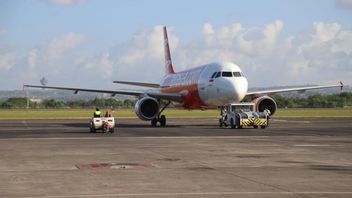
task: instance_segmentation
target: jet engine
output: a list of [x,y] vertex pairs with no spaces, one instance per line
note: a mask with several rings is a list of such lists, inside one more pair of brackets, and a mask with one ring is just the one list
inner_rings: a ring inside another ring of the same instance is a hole
[[150,120],[151,120],[157,116],[159,112],[159,102],[155,99],[151,97],[144,97],[142,98],[136,102],[135,106],[135,110],[136,114],[140,119],[145,121]]
[[271,97],[267,96],[261,96],[263,97],[259,97],[253,100],[253,102],[255,105],[255,110],[261,112],[262,112],[266,109],[270,110],[270,115],[274,115],[277,109],[277,105],[275,101]]

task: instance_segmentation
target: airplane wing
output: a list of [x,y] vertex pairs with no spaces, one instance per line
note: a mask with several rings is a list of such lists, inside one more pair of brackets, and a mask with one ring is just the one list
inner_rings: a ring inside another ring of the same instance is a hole
[[113,83],[125,84],[130,85],[138,86],[147,87],[155,88],[159,88],[160,86],[159,84],[149,83],[136,82],[126,81],[113,81]]
[[146,95],[147,95],[154,98],[167,100],[181,103],[183,102],[182,95],[177,93],[159,93],[161,92],[157,93],[147,92]]
[[182,95],[180,94],[174,93],[170,93],[150,92],[146,91],[146,92],[139,91],[135,91],[115,90],[109,90],[89,89],[82,88],[62,87],[44,86],[30,85],[23,85],[23,87],[38,88],[48,89],[67,90],[72,91],[76,94],[81,91],[84,92],[106,93],[113,95],[114,97],[116,94],[123,95],[129,95],[138,97],[142,97],[149,96],[157,99],[161,99],[173,101],[178,102],[182,102]]
[[341,82],[338,84],[333,85],[315,86],[299,87],[295,88],[277,89],[269,90],[265,90],[249,92],[248,91],[247,96],[251,96],[254,97],[264,95],[269,95],[277,93],[290,92],[292,92],[296,91],[300,93],[303,93],[307,90],[319,89],[336,87],[340,87],[342,91],[343,86],[344,86],[342,82]]

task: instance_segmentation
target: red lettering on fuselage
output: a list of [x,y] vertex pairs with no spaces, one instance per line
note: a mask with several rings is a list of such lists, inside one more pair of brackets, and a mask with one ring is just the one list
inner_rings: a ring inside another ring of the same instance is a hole
[[200,98],[198,90],[198,82],[200,78],[201,73],[204,69],[205,67],[204,66],[200,67],[199,67],[174,74],[167,75],[164,79],[162,84],[161,85],[161,90],[159,90],[163,93],[180,93],[183,97],[183,107],[189,109],[198,109],[205,105]]

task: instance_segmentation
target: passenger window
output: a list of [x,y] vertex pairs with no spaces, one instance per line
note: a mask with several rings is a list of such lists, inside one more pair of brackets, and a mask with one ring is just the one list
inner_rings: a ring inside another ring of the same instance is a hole
[[211,77],[212,78],[214,78],[217,72],[214,72]]
[[221,76],[221,72],[217,72],[215,76],[215,78],[217,78]]
[[222,72],[222,77],[232,77],[232,72]]
[[233,76],[236,77],[241,77],[242,76],[240,72],[233,72]]

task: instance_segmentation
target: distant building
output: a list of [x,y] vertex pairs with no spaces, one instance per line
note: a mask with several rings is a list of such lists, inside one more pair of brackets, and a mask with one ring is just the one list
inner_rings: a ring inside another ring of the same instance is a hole
[[30,102],[38,104],[41,104],[43,101],[43,99],[37,98],[33,98],[29,99],[30,101]]

